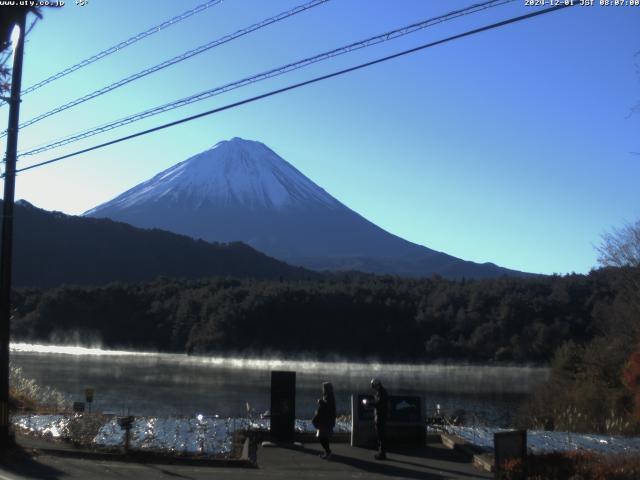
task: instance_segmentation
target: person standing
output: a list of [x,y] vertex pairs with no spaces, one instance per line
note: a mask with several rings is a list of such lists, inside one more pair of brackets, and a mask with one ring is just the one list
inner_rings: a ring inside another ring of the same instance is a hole
[[336,406],[332,383],[326,382],[322,384],[322,396],[318,401],[318,406],[313,418],[312,422],[317,431],[317,436],[321,445],[325,452],[320,457],[327,460],[331,458],[332,454],[330,447],[330,439],[334,429],[336,420]]
[[374,420],[375,428],[378,439],[378,453],[373,457],[378,460],[386,460],[386,426],[388,410],[388,394],[386,390],[379,379],[374,378],[371,382],[371,387],[374,392],[374,398],[370,405],[374,408]]

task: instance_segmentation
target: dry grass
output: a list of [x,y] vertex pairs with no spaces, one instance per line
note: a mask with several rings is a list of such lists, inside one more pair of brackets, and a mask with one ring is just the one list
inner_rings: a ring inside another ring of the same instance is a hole
[[572,453],[556,453],[541,455],[530,455],[524,465],[518,460],[506,462],[503,466],[504,471],[500,475],[500,480],[514,480],[524,478],[532,480],[640,480],[640,458],[628,456],[606,456],[589,453]]
[[39,385],[32,379],[25,377],[21,369],[10,364],[10,411],[15,412],[21,411],[26,412],[51,413],[66,411],[70,410],[71,404],[70,400],[61,393],[53,388]]

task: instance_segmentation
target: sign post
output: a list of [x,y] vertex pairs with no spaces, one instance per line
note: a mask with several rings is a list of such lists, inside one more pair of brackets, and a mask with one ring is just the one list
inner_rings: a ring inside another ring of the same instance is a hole
[[85,388],[85,400],[89,407],[89,411],[91,414],[91,405],[93,401],[95,390],[92,388]]

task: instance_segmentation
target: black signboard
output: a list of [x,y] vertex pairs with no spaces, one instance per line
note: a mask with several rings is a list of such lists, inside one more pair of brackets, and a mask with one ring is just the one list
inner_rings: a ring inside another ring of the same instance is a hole
[[283,371],[271,371],[271,410],[270,429],[272,441],[284,443],[293,442],[295,418],[295,403],[296,373]]
[[[426,429],[422,409],[422,397],[415,395],[389,395],[387,409],[386,435],[389,445],[407,445],[424,446],[425,442]],[[374,398],[372,394],[353,394],[352,399],[352,425],[351,446],[372,447],[376,445],[376,435],[374,427],[374,417],[375,411],[372,405]],[[368,402],[363,403],[364,399]]]
[[417,396],[389,396],[389,415],[388,420],[394,422],[418,423],[422,421],[421,404],[421,398]]
[[135,420],[135,417],[131,416],[126,416],[122,417],[119,417],[117,421],[119,425],[122,429],[130,429],[133,424]]

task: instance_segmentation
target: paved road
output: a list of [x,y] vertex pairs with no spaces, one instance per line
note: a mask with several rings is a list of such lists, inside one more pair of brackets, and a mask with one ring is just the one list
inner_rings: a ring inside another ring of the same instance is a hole
[[462,454],[448,449],[439,444],[431,444],[424,448],[389,453],[389,460],[382,462],[374,460],[372,451],[350,447],[345,444],[333,445],[334,455],[333,460],[327,461],[318,458],[321,451],[319,445],[311,444],[303,447],[291,448],[258,448],[258,468],[249,468],[160,464],[81,458],[64,453],[42,452],[33,455],[17,454],[5,459],[0,466],[0,480],[43,479],[47,480],[96,479],[146,480],[151,479],[218,479],[222,480],[259,479],[295,480],[346,479],[419,479],[428,480],[463,479],[467,480],[493,478],[490,474],[475,469]]

